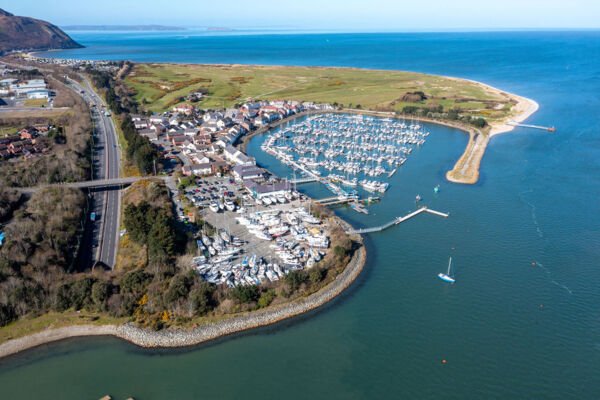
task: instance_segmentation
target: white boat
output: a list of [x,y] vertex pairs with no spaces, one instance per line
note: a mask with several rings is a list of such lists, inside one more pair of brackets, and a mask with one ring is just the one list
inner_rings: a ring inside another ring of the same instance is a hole
[[220,234],[221,238],[227,243],[229,243],[231,240],[231,238],[229,234],[225,231],[221,231]]
[[236,207],[234,202],[230,200],[227,200],[225,203],[225,207],[230,211],[235,211]]
[[289,233],[289,228],[285,225],[278,225],[280,226],[275,226],[271,228],[268,230],[269,234],[273,236],[273,237],[277,237],[285,235],[288,231]]
[[438,277],[445,282],[450,283],[455,283],[455,279],[452,277],[450,275],[451,266],[452,262],[452,258],[450,256],[447,273],[446,274],[442,273],[440,273],[439,272]]
[[276,198],[277,201],[281,204],[285,204],[287,202],[284,196],[282,195],[278,195]]
[[257,238],[264,240],[270,241],[272,240],[272,236],[270,234],[263,232],[259,232],[261,231],[257,232],[256,233]]

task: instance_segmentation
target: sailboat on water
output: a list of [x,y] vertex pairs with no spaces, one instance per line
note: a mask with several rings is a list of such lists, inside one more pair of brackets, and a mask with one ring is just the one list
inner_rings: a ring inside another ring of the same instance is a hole
[[448,269],[446,274],[442,273],[440,273],[439,272],[438,277],[445,282],[451,283],[455,283],[455,279],[450,275],[452,261],[452,257],[450,257],[449,260]]

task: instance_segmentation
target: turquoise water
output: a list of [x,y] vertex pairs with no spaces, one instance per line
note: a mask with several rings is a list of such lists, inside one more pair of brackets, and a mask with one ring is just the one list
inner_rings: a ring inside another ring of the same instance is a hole
[[[600,397],[600,264],[600,123],[600,33],[594,32],[320,35],[190,38],[174,43],[170,36],[154,38],[81,34],[74,37],[92,47],[67,54],[159,61],[326,65],[349,65],[372,68],[406,69],[478,79],[539,101],[541,109],[530,122],[557,126],[557,134],[522,129],[494,138],[483,161],[480,183],[471,187],[446,183],[443,176],[460,155],[468,139],[461,131],[431,125],[427,143],[414,153],[394,177],[383,202],[372,207],[369,217],[342,208],[336,211],[355,226],[377,225],[414,208],[414,195],[419,192],[430,207],[452,213],[448,220],[425,214],[388,231],[366,237],[368,260],[366,270],[349,292],[321,310],[294,321],[191,349],[175,351],[146,351],[110,338],[73,340],[47,346],[0,361],[0,384],[5,398],[26,399],[51,395],[63,399],[97,398],[107,393],[123,398],[131,394],[140,399],[328,398],[493,399],[593,399]],[[248,149],[262,164],[277,172],[285,172],[275,159],[259,152],[264,137],[255,137]],[[449,254],[455,259],[457,284],[449,287],[435,277],[445,268]],[[316,184],[304,189],[317,197],[328,193]],[[439,182],[442,191],[435,196],[432,189]]]

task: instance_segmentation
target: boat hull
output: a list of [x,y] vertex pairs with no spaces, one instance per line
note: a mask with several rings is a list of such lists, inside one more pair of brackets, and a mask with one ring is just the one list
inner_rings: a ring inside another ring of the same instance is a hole
[[441,273],[439,275],[438,273],[438,278],[445,282],[450,283],[455,283],[455,279],[445,274]]

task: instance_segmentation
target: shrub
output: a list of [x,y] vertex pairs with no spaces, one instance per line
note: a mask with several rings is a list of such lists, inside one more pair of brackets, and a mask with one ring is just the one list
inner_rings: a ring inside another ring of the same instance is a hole
[[272,302],[276,296],[276,294],[274,290],[273,289],[269,289],[261,294],[259,299],[258,300],[258,305],[261,309],[262,308],[269,306]]
[[215,290],[215,286],[207,282],[201,282],[199,285],[192,289],[190,293],[190,297],[195,314],[199,316],[204,315],[210,311],[215,307],[215,302],[213,297]]
[[324,278],[326,274],[326,271],[321,268],[315,266],[309,271],[308,276],[309,281],[310,281],[312,285],[320,283]]
[[306,271],[292,271],[286,275],[285,280],[288,285],[290,290],[293,292],[298,290],[302,284],[306,282],[308,278]]
[[257,301],[260,293],[259,289],[255,284],[250,286],[238,286],[234,288],[231,292],[231,297],[239,303],[249,303]]

